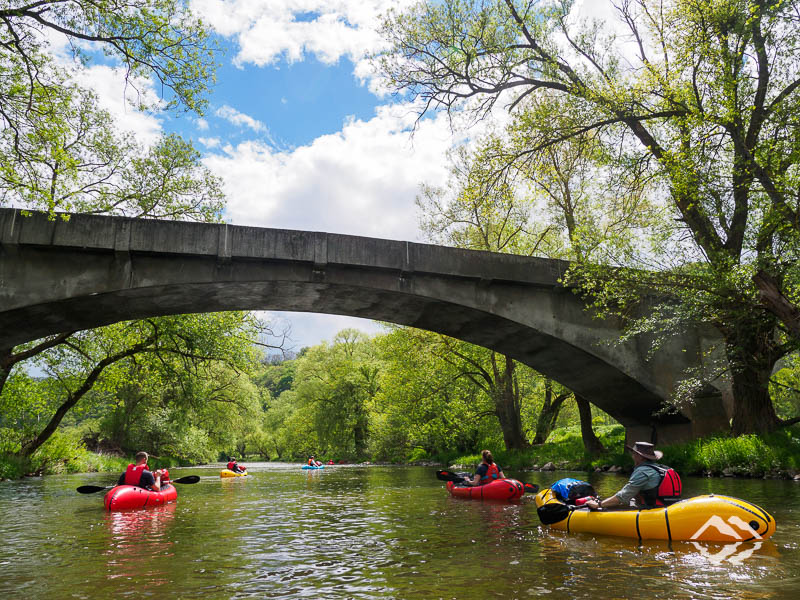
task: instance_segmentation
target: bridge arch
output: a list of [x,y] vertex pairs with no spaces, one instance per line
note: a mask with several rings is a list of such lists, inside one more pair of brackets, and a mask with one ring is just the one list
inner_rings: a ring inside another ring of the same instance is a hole
[[333,234],[212,224],[144,220],[73,214],[67,222],[40,214],[24,217],[15,209],[0,209],[0,347],[8,347],[59,332],[95,327],[123,320],[173,314],[235,310],[274,310],[338,314],[380,320],[442,333],[509,355],[587,398],[625,425],[632,436],[650,438],[655,430],[662,440],[684,438],[720,428],[728,422],[718,394],[680,414],[657,416],[685,368],[697,363],[713,341],[692,330],[647,360],[646,340],[618,343],[619,323],[594,318],[575,294],[558,283],[568,265],[562,261],[441,247],[433,245]]

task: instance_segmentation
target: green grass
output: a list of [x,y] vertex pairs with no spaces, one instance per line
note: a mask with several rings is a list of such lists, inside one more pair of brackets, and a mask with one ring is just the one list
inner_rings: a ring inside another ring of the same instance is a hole
[[[608,452],[592,458],[585,451],[579,426],[556,429],[545,444],[518,451],[506,451],[502,449],[491,449],[496,462],[507,469],[527,469],[537,465],[541,467],[551,461],[559,468],[578,470],[588,470],[603,466],[618,465],[632,465],[632,459],[623,452],[625,432],[621,425],[595,427],[595,432]],[[476,466],[481,462],[481,455],[474,454],[448,457],[443,463]]]
[[5,479],[18,479],[30,472],[30,462],[28,459],[11,454],[0,454],[0,480]]
[[[710,474],[721,475],[726,469],[734,475],[760,477],[766,474],[790,474],[800,470],[800,426],[764,435],[718,436],[699,439],[687,443],[659,447],[664,453],[663,463],[686,475]],[[529,469],[534,466],[541,467],[551,461],[558,469],[579,470],[593,470],[597,467],[617,465],[630,470],[633,465],[632,457],[624,450],[625,432],[621,425],[595,427],[595,432],[607,450],[604,454],[594,457],[587,455],[584,449],[579,427],[561,428],[552,433],[547,443],[526,450],[507,452],[501,449],[492,450],[497,463],[509,470]],[[440,457],[444,463],[462,465],[472,469],[480,463],[480,453],[456,456]]]
[[796,427],[764,435],[746,435],[735,437],[713,437],[696,440],[685,444],[666,447],[664,462],[682,472],[696,474],[705,473],[720,474],[726,469],[737,475],[760,476],[769,473],[800,470],[800,432]]

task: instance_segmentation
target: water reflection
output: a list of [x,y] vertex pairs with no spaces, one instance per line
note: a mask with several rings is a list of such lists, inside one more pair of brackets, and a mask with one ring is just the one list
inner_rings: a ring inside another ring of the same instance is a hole
[[733,564],[739,564],[755,555],[768,555],[774,557],[778,556],[777,549],[773,543],[769,541],[757,542],[741,542],[718,545],[703,544],[698,542],[690,542],[694,547],[702,558],[706,559],[710,564],[719,564],[726,562]]
[[[136,512],[104,513],[101,498],[75,494],[75,486],[89,483],[104,484],[107,477],[79,475],[0,484],[0,598],[46,599],[76,597],[91,599],[128,597],[225,598],[425,599],[548,598],[734,598],[794,597],[800,581],[799,485],[775,481],[684,480],[688,495],[714,491],[748,499],[770,511],[778,522],[778,530],[770,540],[726,545],[659,542],[556,532],[540,526],[535,506],[527,497],[516,503],[489,503],[452,498],[430,468],[349,467],[303,472],[298,465],[252,465],[251,477],[220,479],[218,466],[192,471],[202,475],[200,483],[181,487],[178,503]],[[615,492],[620,482],[612,476],[597,483]],[[553,474],[535,473],[526,478],[546,485]]]
[[162,561],[152,559],[156,557],[166,558],[174,554],[173,543],[169,538],[168,531],[175,517],[176,503],[141,510],[110,512],[105,514],[105,523],[109,535],[107,548],[104,553],[108,569],[107,578],[111,580],[119,578],[136,578],[136,589],[152,590],[168,583],[170,579]]

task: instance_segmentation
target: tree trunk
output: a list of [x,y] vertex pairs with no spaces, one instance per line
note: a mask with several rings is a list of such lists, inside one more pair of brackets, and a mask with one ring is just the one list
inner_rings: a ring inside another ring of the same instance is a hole
[[534,445],[544,444],[554,428],[561,407],[564,401],[569,398],[570,394],[562,394],[553,398],[552,382],[548,379],[545,382],[545,397],[543,403],[542,409],[537,420],[536,430],[533,442]]
[[764,270],[761,270],[752,278],[759,290],[761,302],[764,307],[775,315],[786,327],[796,339],[800,339],[800,309],[788,300],[781,290],[781,283]]
[[605,452],[605,448],[595,434],[592,427],[591,406],[589,402],[584,398],[576,394],[575,397],[579,412],[582,438],[585,449],[589,456],[595,456]]
[[770,396],[768,384],[775,363],[777,359],[772,334],[773,330],[771,323],[760,321],[754,324],[739,325],[726,334],[726,350],[731,370],[734,409],[731,434],[736,435],[751,433],[767,433],[779,428],[782,424],[776,413]]
[[528,448],[530,444],[527,440],[522,426],[520,394],[515,375],[515,363],[511,357],[503,355],[504,363],[504,370],[499,370],[493,353],[492,362],[495,378],[495,383],[492,394],[495,406],[495,412],[498,418],[503,435],[506,450],[515,450]]

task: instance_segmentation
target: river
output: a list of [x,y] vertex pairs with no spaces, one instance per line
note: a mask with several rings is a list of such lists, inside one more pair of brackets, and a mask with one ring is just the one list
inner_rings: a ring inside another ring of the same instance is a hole
[[[540,526],[532,496],[515,503],[486,503],[451,498],[430,467],[336,466],[317,471],[302,471],[298,465],[255,463],[248,478],[220,479],[218,466],[175,469],[171,476],[201,475],[200,483],[180,485],[176,504],[125,513],[104,513],[101,493],[83,496],[75,492],[77,485],[106,485],[115,479],[109,474],[62,475],[0,483],[0,599],[219,598],[323,598],[470,599],[505,598],[766,598],[796,597],[800,582],[800,483],[778,480],[684,478],[684,496],[713,492],[740,497],[763,507],[775,517],[779,528],[771,540],[734,546],[652,542],[556,532]],[[605,474],[507,472],[511,476],[543,486],[562,476],[588,478],[603,495],[610,495],[625,483],[624,476]]]

